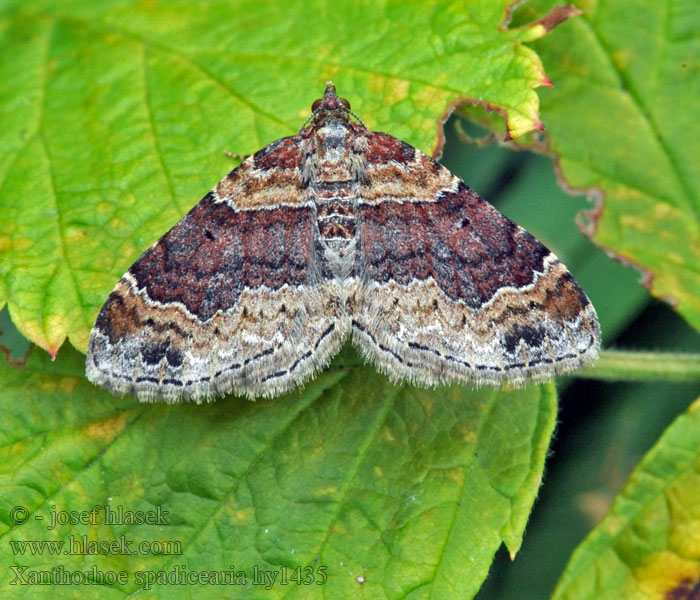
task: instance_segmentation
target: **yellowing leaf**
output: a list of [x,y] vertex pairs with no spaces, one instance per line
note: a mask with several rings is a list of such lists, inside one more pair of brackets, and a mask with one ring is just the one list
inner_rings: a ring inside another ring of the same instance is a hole
[[697,470],[700,459],[700,399],[672,424],[635,470],[624,489],[616,499],[609,513],[574,553],[554,594],[554,600],[613,599],[652,600],[658,598],[690,598],[700,579],[700,477]]
[[697,116],[697,100],[700,95],[700,38],[693,33],[700,21],[700,4],[692,2],[666,4],[649,0],[631,2],[617,1],[582,4],[583,15],[566,23],[535,45],[555,86],[541,91],[541,111],[548,135],[548,150],[557,158],[561,175],[569,187],[599,190],[601,206],[584,220],[584,228],[594,241],[643,272],[645,283],[652,294],[674,306],[695,328],[700,330],[700,171],[697,167],[700,150],[700,122]]

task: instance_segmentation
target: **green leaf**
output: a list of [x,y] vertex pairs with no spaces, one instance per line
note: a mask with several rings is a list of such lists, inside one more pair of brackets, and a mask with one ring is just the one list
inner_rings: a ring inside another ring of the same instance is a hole
[[118,278],[141,252],[171,226],[233,166],[222,152],[249,153],[300,128],[314,99],[321,95],[325,81],[331,79],[371,129],[385,130],[428,152],[436,143],[436,123],[456,98],[468,98],[506,113],[509,130],[515,136],[536,127],[538,99],[533,89],[545,81],[539,58],[521,43],[545,35],[543,25],[510,30],[502,26],[508,1],[481,0],[470,4],[445,0],[429,5],[401,0],[361,3],[228,1],[150,3],[36,0],[30,3],[17,0],[0,5],[0,54],[13,57],[0,63],[0,112],[13,117],[0,130],[0,201],[4,210],[0,228],[0,309],[7,301],[12,319],[24,335],[54,356],[66,337],[83,352],[95,315]]
[[700,399],[683,415],[677,418],[635,470],[624,489],[615,500],[609,513],[574,553],[554,594],[555,600],[666,598],[689,598],[700,575],[700,479],[697,466],[700,462]]
[[[211,405],[143,405],[96,390],[84,380],[82,355],[68,348],[52,364],[44,353],[33,352],[25,369],[0,363],[0,459],[0,563],[27,566],[25,574],[61,566],[66,571],[126,572],[127,583],[100,586],[100,598],[121,597],[145,586],[144,573],[174,572],[183,564],[187,572],[242,571],[249,583],[235,586],[154,584],[155,598],[218,597],[232,593],[237,598],[260,598],[264,588],[252,584],[255,570],[293,573],[296,567],[310,567],[315,578],[325,566],[327,583],[317,585],[277,584],[263,597],[350,598],[358,594],[386,598],[470,598],[477,591],[502,540],[513,555],[521,543],[524,526],[540,482],[544,458],[556,416],[555,392],[550,384],[507,392],[467,392],[458,386],[428,391],[393,385],[347,352],[301,392],[271,401],[223,400]],[[51,556],[48,550],[16,553],[22,542],[82,539],[99,541],[170,542],[180,545],[180,554],[163,556],[150,551],[133,555]],[[133,511],[167,510],[167,525],[105,525],[103,508],[94,524],[64,524],[49,530],[51,510],[87,511],[103,505]],[[0,572],[2,597],[73,597],[87,586],[26,586],[9,584],[17,574],[6,568]],[[29,517],[25,524],[12,524],[12,508],[26,507]]]
[[[583,224],[591,238],[626,263],[635,265],[644,273],[645,283],[653,295],[670,303],[696,328],[700,330],[700,172],[696,163],[700,152],[700,127],[697,115],[697,99],[700,95],[700,39],[694,33],[700,20],[700,6],[697,2],[661,3],[650,0],[631,2],[616,0],[608,2],[582,2],[583,16],[570,20],[534,45],[554,86],[541,92],[541,115],[547,129],[546,144],[536,138],[534,145],[554,155],[567,187],[600,190],[600,207],[589,214]],[[538,2],[540,8],[550,3]],[[522,18],[530,20],[532,12]]]

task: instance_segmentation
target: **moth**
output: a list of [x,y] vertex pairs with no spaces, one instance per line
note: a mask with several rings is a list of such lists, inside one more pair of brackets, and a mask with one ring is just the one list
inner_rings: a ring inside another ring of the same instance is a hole
[[497,211],[439,163],[408,144],[385,133],[369,131],[330,82],[298,134],[277,140],[253,154],[221,180],[189,213],[155,243],[124,274],[102,307],[90,335],[85,371],[90,381],[117,394],[133,394],[145,401],[211,398],[231,392],[252,397],[274,397],[302,384],[327,365],[349,336],[366,360],[391,379],[426,386],[458,382],[469,385],[524,385],[580,368],[595,359],[600,345],[600,329],[593,305],[563,264],[537,239]]

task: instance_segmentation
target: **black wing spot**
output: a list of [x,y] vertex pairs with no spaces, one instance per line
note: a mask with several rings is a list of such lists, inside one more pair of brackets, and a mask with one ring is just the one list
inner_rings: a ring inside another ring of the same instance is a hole
[[542,331],[536,328],[529,326],[516,326],[505,335],[503,343],[508,353],[513,354],[519,346],[522,339],[529,347],[538,347],[543,344],[544,338]]

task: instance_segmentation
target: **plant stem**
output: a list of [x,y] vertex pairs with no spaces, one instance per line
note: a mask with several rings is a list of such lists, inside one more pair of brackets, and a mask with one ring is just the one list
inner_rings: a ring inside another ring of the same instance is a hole
[[689,381],[700,381],[700,354],[683,353],[643,352],[609,350],[599,352],[599,360],[591,366],[585,368],[575,374],[578,377],[603,380],[634,381],[647,381],[651,380],[680,382]]

